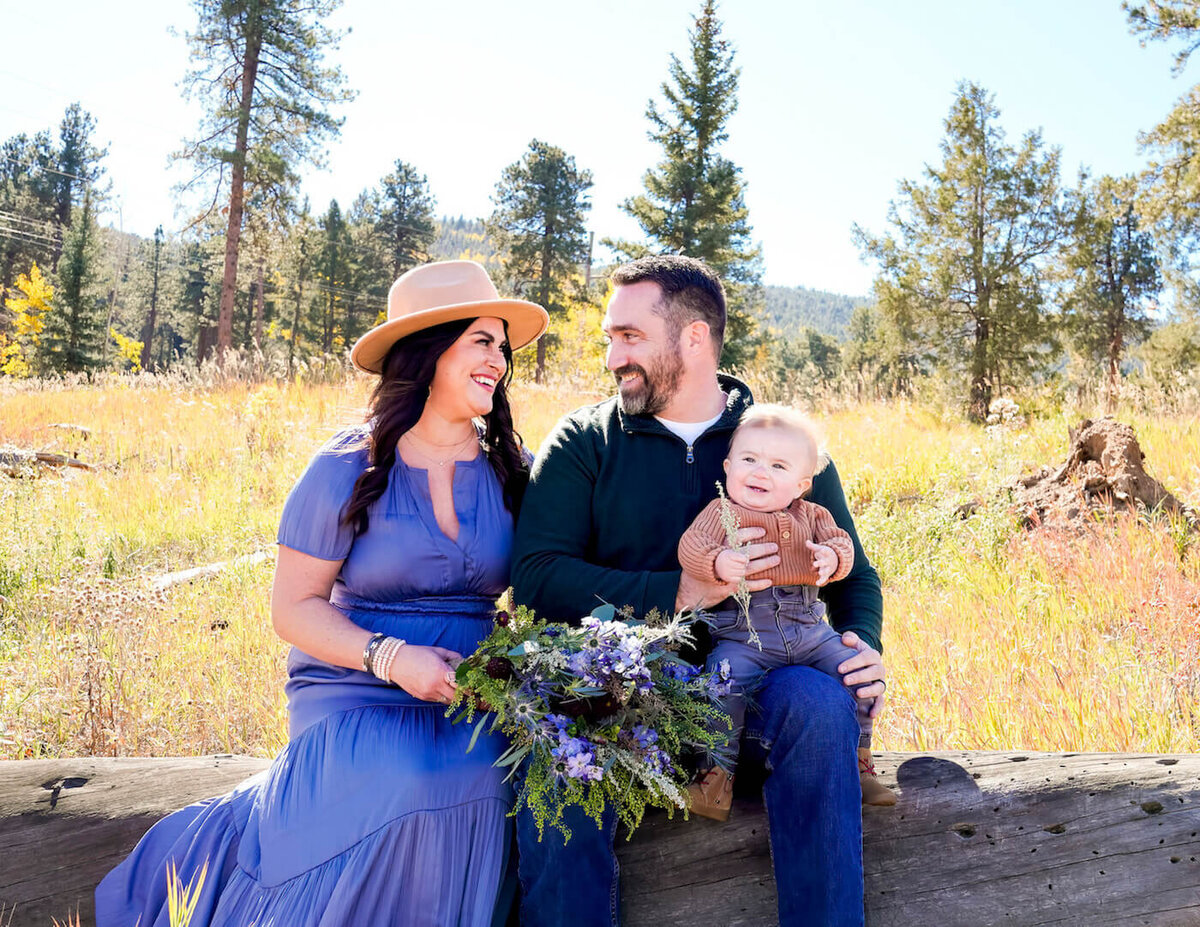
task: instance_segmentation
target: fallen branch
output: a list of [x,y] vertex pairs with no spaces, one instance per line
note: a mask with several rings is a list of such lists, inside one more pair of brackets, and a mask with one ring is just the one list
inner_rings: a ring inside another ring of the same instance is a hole
[[275,556],[275,549],[271,548],[238,557],[232,560],[205,565],[162,575],[154,579],[151,584],[153,590],[164,590],[180,584],[217,575],[230,567],[244,565],[254,565]]
[[58,468],[65,467],[93,471],[94,467],[72,456],[43,452],[33,452],[11,446],[0,447],[0,472],[10,477],[18,478],[38,475],[39,469]]

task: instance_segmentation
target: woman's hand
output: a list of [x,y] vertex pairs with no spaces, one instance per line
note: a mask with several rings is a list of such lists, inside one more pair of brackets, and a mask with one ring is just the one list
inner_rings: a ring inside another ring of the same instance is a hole
[[871,718],[877,717],[881,712],[885,701],[884,694],[886,686],[885,678],[886,673],[880,653],[860,639],[856,633],[849,631],[842,634],[842,641],[845,646],[855,648],[859,653],[840,664],[837,669],[842,676],[844,685],[852,687],[872,682],[854,694],[859,698],[875,698],[874,704],[869,713]]
[[456,690],[454,667],[464,659],[460,653],[440,647],[405,644],[397,654],[390,670],[390,680],[418,699],[446,704],[453,700]]

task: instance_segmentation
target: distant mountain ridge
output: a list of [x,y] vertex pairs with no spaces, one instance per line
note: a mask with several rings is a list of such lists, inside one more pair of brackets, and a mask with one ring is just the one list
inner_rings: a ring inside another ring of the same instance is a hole
[[[812,329],[823,335],[839,340],[846,340],[849,320],[855,308],[870,301],[865,297],[857,297],[799,286],[765,286],[765,320],[768,327],[785,337],[796,337],[805,329]],[[485,232],[484,222],[476,219],[442,216],[437,221],[437,236],[430,249],[431,256],[437,260],[472,259],[491,267],[498,267],[500,260]]]
[[765,315],[768,326],[786,337],[799,335],[802,329],[812,329],[821,334],[841,341],[847,338],[849,320],[855,308],[869,303],[868,297],[857,297],[799,286],[765,286]]

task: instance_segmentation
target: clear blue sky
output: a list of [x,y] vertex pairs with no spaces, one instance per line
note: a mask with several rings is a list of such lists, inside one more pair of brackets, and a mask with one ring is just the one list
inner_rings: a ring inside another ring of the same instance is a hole
[[[1098,172],[1132,172],[1142,165],[1135,136],[1160,120],[1197,77],[1195,65],[1179,79],[1170,78],[1171,50],[1159,44],[1142,50],[1127,30],[1118,0],[1012,0],[1004,5],[945,0],[849,0],[840,4],[802,0],[726,0],[719,9],[742,70],[740,102],[725,151],[743,170],[754,236],[763,243],[767,282],[864,294],[873,275],[850,241],[853,222],[879,232],[900,178],[917,176],[926,162],[936,161],[943,120],[959,79],[975,80],[993,92],[1010,139],[1040,126],[1048,143],[1062,147],[1065,177],[1072,181],[1081,163]],[[335,196],[345,205],[403,158],[427,174],[441,214],[483,216],[499,174],[535,137],[562,147],[595,175],[591,224],[599,237],[638,237],[639,231],[617,206],[640,189],[640,176],[659,154],[646,137],[645,105],[667,75],[669,53],[683,53],[699,0],[610,0],[604,3],[522,0],[411,4],[373,0],[347,0],[334,24],[352,30],[336,55],[359,98],[342,110],[346,125],[329,152],[328,171],[306,173],[303,188],[318,212]],[[195,21],[190,4],[181,0],[124,0],[111,4],[66,0],[21,5],[4,13],[7,40],[0,62],[0,138],[56,126],[66,105],[77,100],[96,116],[113,192],[108,221],[148,236],[159,222],[178,228],[169,187],[182,175],[167,169],[167,156],[192,129],[197,112],[181,101],[178,83],[188,64],[182,35]]]

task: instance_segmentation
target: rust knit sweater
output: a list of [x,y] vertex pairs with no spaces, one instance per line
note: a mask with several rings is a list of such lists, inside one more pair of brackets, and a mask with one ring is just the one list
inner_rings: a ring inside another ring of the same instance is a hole
[[[838,566],[829,581],[844,579],[853,566],[853,547],[849,535],[837,526],[828,509],[803,499],[797,499],[785,510],[773,513],[757,512],[732,502],[728,503],[737,514],[739,527],[763,527],[767,533],[755,543],[773,542],[779,545],[780,564],[754,578],[770,578],[775,585],[814,585],[818,576],[811,553],[803,543],[808,540],[831,547],[838,556]],[[678,557],[684,571],[708,582],[716,578],[715,561],[720,552],[729,546],[720,519],[722,501],[716,498],[697,516],[679,542]]]

